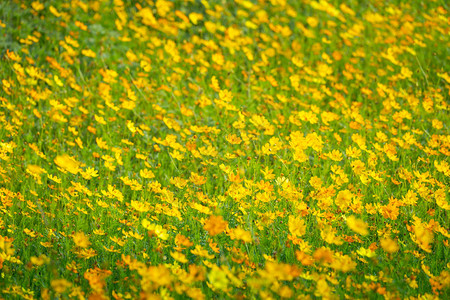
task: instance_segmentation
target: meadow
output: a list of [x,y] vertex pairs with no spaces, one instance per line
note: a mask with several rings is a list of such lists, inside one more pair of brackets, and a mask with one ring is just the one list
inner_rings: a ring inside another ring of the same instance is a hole
[[450,153],[450,21],[447,1],[219,0],[152,1],[102,0],[42,1],[0,0],[0,299],[281,299],[450,299],[449,221]]

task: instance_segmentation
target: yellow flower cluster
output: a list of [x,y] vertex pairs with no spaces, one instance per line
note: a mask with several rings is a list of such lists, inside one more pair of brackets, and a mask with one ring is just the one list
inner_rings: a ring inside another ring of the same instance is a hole
[[0,299],[176,299],[180,298],[349,299],[447,299],[450,286],[449,240],[450,110],[449,30],[448,5],[443,1],[217,0],[204,1],[158,0],[147,1],[93,0],[49,1],[35,0],[0,2],[0,276]]

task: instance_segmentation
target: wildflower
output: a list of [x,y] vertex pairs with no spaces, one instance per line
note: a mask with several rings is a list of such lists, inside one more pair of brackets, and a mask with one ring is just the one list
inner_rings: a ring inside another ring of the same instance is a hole
[[105,279],[110,276],[112,272],[108,270],[104,270],[97,268],[93,269],[87,269],[87,270],[83,275],[83,276],[89,283],[89,284],[93,291],[98,292],[102,291],[104,287],[106,284]]
[[33,1],[32,3],[31,1],[31,7],[36,11],[40,11],[44,9],[45,8],[44,4],[40,3],[42,2],[37,1]]
[[51,286],[54,291],[59,294],[63,293],[67,290],[66,289],[72,286],[72,284],[68,281],[64,279],[55,279],[51,281]]
[[208,231],[208,233],[212,236],[216,235],[222,232],[227,228],[228,222],[224,221],[223,217],[221,216],[217,216],[211,215],[207,221],[205,222],[204,229]]
[[81,52],[84,56],[94,58],[96,57],[96,53],[90,49],[85,49],[81,50]]
[[433,241],[434,237],[433,233],[430,229],[426,228],[419,218],[416,218],[413,231],[414,235],[411,234],[413,240],[420,248],[429,253],[431,252],[431,244]]
[[333,261],[333,252],[329,249],[325,247],[321,247],[321,248],[316,249],[313,255],[314,260],[319,262],[326,263],[332,263]]
[[266,180],[271,180],[275,178],[275,175],[273,174],[273,170],[266,166],[264,170],[261,170],[262,174],[263,173],[265,181]]
[[76,232],[72,237],[74,242],[76,246],[83,248],[85,248],[89,247],[90,244],[89,239],[83,232]]
[[332,262],[331,267],[336,270],[343,272],[347,272],[351,271],[355,269],[357,265],[357,263],[352,260],[348,255],[341,255],[337,253],[336,253]]
[[229,134],[226,138],[226,139],[230,144],[239,145],[242,141],[243,140],[234,134],[230,135]]
[[302,265],[307,266],[311,265],[315,262],[314,261],[313,257],[301,251],[296,250],[296,259],[300,261]]
[[304,220],[298,217],[297,218],[291,215],[289,218],[288,224],[290,233],[295,236],[299,237],[303,236],[306,232],[306,225]]
[[446,199],[446,195],[445,190],[441,188],[441,189],[436,190],[434,194],[434,197],[436,201],[436,204],[438,204],[438,206],[445,210],[450,210],[450,205]]
[[231,239],[235,240],[235,239],[244,241],[246,243],[251,243],[252,241],[251,233],[241,228],[237,227],[237,228],[231,230],[229,234],[231,238]]
[[26,228],[22,231],[24,231],[24,233],[31,237],[36,237],[37,235],[37,233],[33,231],[28,229],[29,228]]
[[148,203],[144,202],[131,200],[131,207],[135,209],[136,211],[141,212],[146,212],[150,210],[150,205]]
[[208,279],[212,286],[217,289],[224,291],[227,289],[229,283],[229,279],[227,278],[226,273],[221,270],[220,268],[215,265],[213,265],[213,267],[211,271],[208,275]]
[[93,168],[89,167],[84,171],[80,171],[84,179],[89,180],[95,177],[97,177],[99,176],[98,171]]
[[351,203],[353,196],[353,195],[348,189],[340,191],[339,192],[335,200],[335,204],[341,209],[343,210],[347,208]]
[[373,251],[369,249],[363,248],[365,247],[361,247],[356,251],[357,253],[358,254],[362,256],[371,258],[376,256],[376,253]]
[[189,16],[189,20],[195,25],[197,25],[200,20],[203,20],[203,15],[198,13],[190,13]]
[[384,238],[380,240],[381,247],[387,252],[390,253],[394,253],[398,251],[399,249],[398,243],[396,241],[389,238]]
[[190,247],[194,245],[188,238],[181,234],[177,234],[177,236],[175,238],[175,243],[179,248],[186,247]]
[[13,255],[15,251],[13,246],[12,244],[12,240],[9,239],[0,235],[0,253],[3,253],[8,256]]
[[368,233],[368,226],[365,222],[361,220],[356,218],[356,217],[352,215],[348,217],[347,218],[347,224],[349,228],[355,232],[360,234],[363,235],[367,235]]
[[215,257],[214,255],[210,255],[206,249],[205,249],[200,245],[196,245],[194,249],[192,250],[191,251],[192,254],[203,257],[210,259],[214,258]]
[[81,171],[80,166],[81,164],[72,157],[66,154],[58,156],[54,159],[55,164],[64,172],[68,172],[73,174],[77,174]]
[[137,17],[141,17],[142,19],[142,23],[149,26],[156,26],[157,24],[157,22],[153,14],[151,9],[148,7],[141,9],[136,15]]
[[191,172],[191,175],[189,179],[192,183],[198,185],[202,185],[206,183],[206,177],[200,175],[194,172]]
[[331,226],[327,225],[322,229],[320,234],[323,240],[328,243],[331,244],[341,245],[343,242],[342,238],[339,236],[337,236],[337,232],[335,228],[334,228]]
[[46,255],[43,254],[38,257],[33,256],[30,258],[30,262],[34,265],[39,266],[43,266],[41,265],[47,264],[51,261],[50,260]]
[[179,252],[170,252],[170,255],[177,261],[183,263],[187,263],[188,261],[185,255]]
[[331,153],[327,154],[326,155],[331,159],[334,161],[340,161],[344,158],[343,157],[341,152],[337,150],[333,150]]

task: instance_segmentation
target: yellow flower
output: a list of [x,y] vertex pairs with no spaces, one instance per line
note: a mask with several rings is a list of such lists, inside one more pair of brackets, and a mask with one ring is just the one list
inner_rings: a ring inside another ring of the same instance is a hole
[[191,175],[189,179],[193,184],[198,185],[204,185],[202,184],[206,183],[206,177],[200,175],[194,172],[191,172]]
[[214,265],[212,269],[208,275],[208,279],[212,286],[217,289],[224,291],[227,289],[229,283],[229,279],[227,278],[226,273],[221,270],[220,268],[215,265]]
[[429,253],[431,253],[431,244],[433,241],[434,237],[433,232],[429,229],[425,227],[423,223],[421,223],[420,219],[417,219],[415,224],[414,227],[414,234],[412,237],[413,240],[420,248]]
[[204,257],[210,259],[214,258],[215,257],[214,255],[210,255],[206,249],[204,249],[201,245],[197,245],[196,244],[195,249],[191,250],[191,253],[198,256]]
[[64,293],[66,289],[72,286],[72,284],[68,281],[64,279],[55,279],[51,281],[51,286],[53,290],[57,293]]
[[33,265],[40,266],[44,264],[46,264],[50,262],[50,259],[45,255],[43,254],[38,257],[32,256],[30,259],[30,261]]
[[348,217],[347,218],[347,226],[353,231],[362,235],[367,235],[368,233],[368,225],[362,220],[356,218],[356,217],[352,215]]
[[35,1],[31,3],[31,8],[32,6],[34,10],[39,11],[44,9],[44,4],[42,4],[42,3],[38,1]]
[[72,157],[66,154],[58,156],[54,159],[55,164],[61,168],[64,171],[71,172],[69,173],[75,174],[79,173],[81,169],[79,168],[80,164],[81,163],[77,161]]
[[170,254],[175,260],[180,262],[183,263],[187,263],[188,261],[186,257],[183,253],[177,252],[170,252]]
[[198,23],[198,21],[203,20],[203,15],[198,13],[197,13],[194,12],[189,14],[189,20],[195,25],[199,24]]
[[357,263],[352,260],[349,256],[345,255],[341,255],[337,253],[336,253],[333,261],[331,265],[332,269],[338,270],[342,272],[348,272],[356,268],[357,264]]
[[435,199],[438,206],[445,210],[450,210],[450,205],[447,201],[446,198],[446,194],[444,189],[438,189],[434,194]]
[[291,215],[289,218],[288,224],[290,233],[295,236],[297,237],[301,237],[302,236],[306,233],[306,225],[304,220],[299,217],[295,217]]
[[34,165],[28,165],[27,168],[27,172],[34,175],[38,176],[43,173],[46,173],[45,169],[41,168],[40,166]]
[[318,18],[314,17],[308,17],[306,20],[309,26],[315,28],[313,27],[317,27],[319,23],[319,22]]
[[375,252],[369,249],[367,249],[363,247],[362,247],[357,250],[357,254],[361,255],[362,256],[368,257],[370,258],[375,256],[376,254]]
[[90,180],[90,179],[94,177],[98,177],[99,176],[98,171],[93,168],[89,167],[84,171],[80,171],[84,179]]
[[174,152],[170,152],[170,156],[173,158],[179,160],[177,161],[182,161],[184,158],[184,154],[181,152],[177,150],[172,151]]
[[15,251],[13,246],[12,244],[12,240],[11,240],[6,237],[4,237],[0,236],[0,253],[4,252],[3,253],[9,256],[9,255],[13,255]]
[[343,242],[342,238],[339,236],[337,236],[337,231],[334,227],[326,225],[321,231],[321,236],[324,241],[330,244],[332,244],[341,245]]
[[341,161],[343,158],[342,153],[338,150],[333,150],[333,151],[325,155],[328,156],[331,160],[336,161]]
[[322,278],[317,281],[316,291],[315,289],[314,295],[319,297],[323,297],[325,299],[329,299],[330,294],[332,293],[332,289],[327,283],[326,279]]
[[29,235],[31,237],[36,237],[37,235],[37,233],[33,231],[28,229],[29,228],[26,228],[23,230],[25,234]]
[[270,169],[267,165],[264,170],[261,170],[262,174],[263,173],[265,181],[266,180],[271,180],[275,178],[275,174],[273,174],[273,170],[271,169]]
[[387,252],[390,253],[394,253],[398,251],[399,249],[398,243],[396,241],[389,238],[385,238],[380,240],[381,247]]
[[226,137],[226,139],[230,144],[239,145],[242,141],[242,139],[235,134],[231,134]]
[[216,77],[214,76],[212,76],[211,81],[210,87],[211,85],[211,87],[215,92],[219,92],[220,90],[219,82],[218,81]]
[[232,230],[231,229],[230,236],[232,240],[236,239],[241,240],[247,243],[251,243],[252,241],[251,233],[239,227]]
[[57,177],[50,174],[48,174],[47,177],[51,180],[57,183],[61,183],[62,182],[61,179],[60,179]]
[[81,52],[84,56],[94,58],[96,57],[96,53],[90,49],[85,49],[81,51]]
[[83,248],[85,248],[89,247],[90,244],[88,236],[87,236],[82,232],[76,232],[72,237],[76,246]]
[[131,207],[135,209],[136,211],[141,212],[146,212],[150,210],[150,207],[148,203],[146,202],[137,201],[131,200]]
[[93,232],[94,234],[99,235],[105,235],[106,233],[101,229],[95,229]]
[[352,194],[348,189],[340,191],[339,192],[336,198],[335,203],[339,208],[343,210],[347,208],[351,203],[353,195]]
[[142,23],[149,26],[155,26],[158,24],[152,12],[151,8],[147,7],[146,7],[142,9],[135,15],[142,18]]
[[333,253],[330,249],[325,247],[321,247],[321,248],[316,249],[313,255],[313,257],[315,260],[315,261],[323,263],[332,263],[333,261]]
[[150,223],[147,219],[143,219],[142,222],[142,226],[148,230],[151,231],[153,231],[155,235],[159,238],[163,240],[167,240],[169,237],[169,235],[166,229],[164,229],[161,225],[157,225]]

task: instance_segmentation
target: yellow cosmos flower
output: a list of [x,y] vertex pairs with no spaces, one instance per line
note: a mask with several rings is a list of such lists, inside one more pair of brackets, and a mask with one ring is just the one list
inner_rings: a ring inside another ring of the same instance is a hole
[[211,215],[207,221],[205,222],[204,229],[208,231],[208,233],[212,236],[222,233],[226,228],[228,224],[228,222],[224,220],[222,216],[217,216]]
[[170,252],[170,255],[177,261],[183,263],[187,263],[188,261],[186,257],[183,253],[177,252]]
[[66,154],[62,155],[60,155],[55,158],[54,161],[57,166],[61,168],[64,172],[68,172],[73,174],[77,174],[81,171],[80,167],[81,163],[77,161],[72,157]]
[[51,286],[53,290],[57,293],[63,293],[67,290],[66,289],[72,286],[72,284],[68,281],[64,279],[55,279],[51,281]]
[[387,252],[390,253],[394,253],[398,251],[399,249],[398,243],[396,241],[389,238],[385,238],[380,240],[381,247]]
[[304,220],[299,217],[295,217],[291,215],[289,218],[288,224],[289,230],[291,234],[297,237],[299,237],[303,236],[306,232],[306,225]]
[[229,279],[227,278],[226,273],[221,270],[220,268],[215,265],[214,265],[211,271],[208,275],[208,279],[212,286],[215,288],[223,291],[227,289],[229,283]]
[[86,236],[84,232],[77,232],[72,236],[73,240],[77,247],[86,248],[90,246],[90,244],[88,236]]
[[356,217],[352,215],[348,217],[347,218],[346,223],[347,221],[347,226],[353,231],[364,236],[368,234],[368,225],[362,220],[356,218]]

